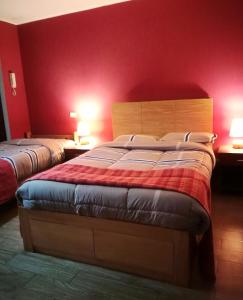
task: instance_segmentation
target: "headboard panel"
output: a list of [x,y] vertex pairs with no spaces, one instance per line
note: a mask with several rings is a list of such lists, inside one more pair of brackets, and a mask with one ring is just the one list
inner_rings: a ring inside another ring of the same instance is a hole
[[213,102],[211,98],[207,98],[205,99],[196,99],[174,100],[151,101],[139,102],[128,102],[114,103],[112,109],[113,138],[123,134],[148,134],[160,136],[168,132],[175,131],[203,131],[212,132],[213,108]]

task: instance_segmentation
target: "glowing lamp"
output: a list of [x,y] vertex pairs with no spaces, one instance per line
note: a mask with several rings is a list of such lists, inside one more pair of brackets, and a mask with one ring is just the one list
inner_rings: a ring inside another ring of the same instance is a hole
[[[230,133],[230,137],[235,138],[243,138],[243,118],[236,118],[232,120],[231,124]],[[238,140],[233,140],[233,148],[243,148],[243,140],[241,139],[236,139]]]
[[74,134],[74,139],[76,143],[84,145],[89,144],[89,139],[90,131],[88,123],[81,121],[79,122],[78,123],[77,130]]
[[82,101],[76,109],[77,110],[69,112],[70,119],[71,118],[75,118],[77,121],[77,128],[75,132],[74,133],[74,139],[76,143],[76,144],[80,144],[84,145],[89,144],[96,144],[95,138],[91,137],[91,132],[97,131],[96,127],[97,125],[97,118],[100,112],[100,106],[99,104],[96,100],[92,99],[87,100],[83,101]]
[[84,137],[90,135],[89,125],[87,123],[80,121],[82,122],[78,122],[77,131],[78,135],[82,137]]

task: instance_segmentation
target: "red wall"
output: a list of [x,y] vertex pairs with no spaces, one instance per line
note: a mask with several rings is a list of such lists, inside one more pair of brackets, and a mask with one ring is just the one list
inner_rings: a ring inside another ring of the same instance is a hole
[[134,0],[129,2],[22,25],[19,28],[20,39],[32,129],[33,133],[72,133],[75,124],[69,119],[69,114],[82,99],[97,98],[102,106],[102,119],[105,125],[101,134],[104,138],[111,138],[111,103],[117,101],[188,98],[209,96],[214,98],[214,129],[220,136],[221,141],[228,136],[231,118],[239,114],[243,116],[243,9],[241,0]]
[[[16,26],[0,21],[0,58],[1,66],[3,77],[3,81],[9,122],[10,132],[12,138],[18,138],[23,137],[25,132],[30,130],[29,116],[26,97],[24,81],[21,58],[20,53],[18,35],[18,31]],[[14,71],[16,75],[17,87],[16,92],[17,92],[16,96],[13,96],[11,90],[9,82],[9,71]]]

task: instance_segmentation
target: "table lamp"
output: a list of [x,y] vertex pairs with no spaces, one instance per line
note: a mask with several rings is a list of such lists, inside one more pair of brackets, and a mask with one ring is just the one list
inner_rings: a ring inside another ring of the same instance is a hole
[[230,137],[234,138],[238,138],[234,140],[233,141],[233,148],[240,149],[242,149],[243,147],[243,139],[241,139],[239,138],[243,138],[243,118],[234,118],[231,123],[230,133]]
[[83,121],[79,121],[81,122],[78,122],[77,131],[76,133],[80,144],[82,145],[86,145],[89,144],[89,139],[90,133],[89,124]]

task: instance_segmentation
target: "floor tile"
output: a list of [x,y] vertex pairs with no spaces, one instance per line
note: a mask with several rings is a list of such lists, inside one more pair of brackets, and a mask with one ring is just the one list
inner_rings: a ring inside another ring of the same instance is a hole
[[75,286],[72,284],[68,283],[63,280],[59,280],[51,278],[46,276],[41,276],[39,275],[34,277],[31,281],[30,280],[26,286],[26,288],[27,288],[33,291],[37,292],[39,291],[47,295],[51,295],[56,297],[59,299],[84,299],[89,297],[95,299],[95,297],[98,299],[106,299],[103,294],[99,294],[94,288],[94,290],[90,290],[85,288],[84,284],[80,284],[79,286]]
[[49,278],[60,279],[64,281],[70,281],[75,275],[79,271],[79,267],[78,263],[66,260],[60,259],[39,254],[35,253],[30,253],[24,252],[15,256],[9,261],[9,265],[21,270],[25,271],[29,271],[36,274],[45,275],[49,277]]
[[108,300],[152,300],[183,299],[188,300],[192,299],[203,300],[243,300],[243,214],[243,197],[237,197],[229,195],[212,195],[214,211],[213,215],[216,268],[217,281],[214,287],[209,288],[199,282],[195,284],[191,290],[129,274],[86,264],[74,262],[35,253],[28,253],[23,250],[23,244],[19,232],[19,220],[15,217],[17,209],[13,206],[14,212],[8,212],[6,216],[0,213],[4,217],[0,221],[0,300],[14,299],[19,300],[27,300],[31,299],[38,300]]

